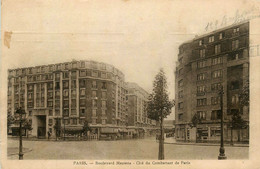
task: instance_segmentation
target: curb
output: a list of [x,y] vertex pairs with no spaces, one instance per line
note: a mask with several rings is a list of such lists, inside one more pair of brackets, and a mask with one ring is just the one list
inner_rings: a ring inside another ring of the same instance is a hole
[[[19,155],[19,151],[18,153],[13,153],[7,154],[8,156]],[[32,151],[34,149],[29,149],[25,151],[23,151],[24,154]]]
[[[191,143],[185,143],[187,144],[183,143],[175,143],[163,142],[166,144],[171,144],[182,145],[186,145],[201,146],[219,146],[219,144],[205,144]],[[249,147],[249,145],[238,145],[234,144],[233,146],[228,144],[224,145],[226,147]]]

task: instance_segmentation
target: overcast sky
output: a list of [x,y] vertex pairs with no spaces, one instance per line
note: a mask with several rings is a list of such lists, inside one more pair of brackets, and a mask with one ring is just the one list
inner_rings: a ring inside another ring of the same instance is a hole
[[[2,32],[8,31],[12,33],[10,44],[10,48],[3,46],[2,71],[10,68],[14,68],[49,64],[70,61],[73,59],[80,60],[94,60],[112,64],[124,73],[126,81],[135,82],[148,91],[152,91],[152,82],[160,67],[164,68],[167,74],[170,98],[174,99],[174,76],[175,64],[178,53],[178,46],[182,43],[195,37],[196,34],[202,34],[213,30],[217,20],[216,28],[220,28],[223,17],[228,18],[228,22],[222,26],[231,25],[234,21],[234,17],[238,14],[250,15],[260,9],[253,1],[243,0],[238,0],[228,1],[218,0],[214,1],[210,0],[206,1],[162,0],[123,0],[108,1],[94,0],[65,0],[61,2],[54,0],[15,0],[17,1],[6,0],[3,4],[3,23]],[[206,31],[205,28],[209,22],[214,22],[213,27]],[[173,112],[168,119],[175,118]],[[6,72],[2,77],[6,80]]]

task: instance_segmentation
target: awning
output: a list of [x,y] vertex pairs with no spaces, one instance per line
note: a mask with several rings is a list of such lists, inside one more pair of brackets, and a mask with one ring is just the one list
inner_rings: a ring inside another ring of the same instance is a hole
[[116,129],[112,128],[101,128],[100,132],[103,133],[113,134],[114,133],[118,133]]
[[[81,126],[65,126],[65,131],[83,131],[83,127]],[[62,131],[64,128],[64,126],[62,126]]]

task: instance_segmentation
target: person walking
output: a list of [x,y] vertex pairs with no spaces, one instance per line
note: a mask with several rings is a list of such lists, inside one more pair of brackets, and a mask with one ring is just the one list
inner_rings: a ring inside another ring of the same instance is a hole
[[50,137],[51,136],[51,132],[49,130],[48,133],[48,141]]

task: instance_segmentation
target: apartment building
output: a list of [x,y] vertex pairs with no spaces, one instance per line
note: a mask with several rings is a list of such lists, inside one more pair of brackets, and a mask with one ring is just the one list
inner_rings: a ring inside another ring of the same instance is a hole
[[[179,51],[177,65],[175,73],[175,91],[176,105],[175,109],[176,129],[176,141],[220,141],[220,116],[221,118],[220,96],[219,91],[223,85],[223,102],[224,124],[224,141],[231,141],[231,132],[230,123],[232,114],[238,112],[242,115],[242,119],[246,121],[247,127],[239,131],[233,133],[233,140],[249,141],[249,110],[248,106],[241,106],[239,103],[239,93],[249,80],[249,43],[250,21],[232,25],[197,37],[179,46]],[[200,123],[195,127],[192,126],[192,117],[196,114],[200,117]]]
[[[124,79],[124,74],[113,66],[108,64],[92,61],[74,61],[62,63],[23,68],[8,70],[8,113],[14,115],[15,111],[20,107],[25,110],[27,117],[32,124],[32,130],[31,135],[37,137],[46,137],[49,130],[55,137],[54,126],[56,121],[60,121],[62,125],[63,130],[68,131],[80,131],[85,121],[89,122],[93,132],[98,136],[103,133],[114,132],[127,125],[127,114],[126,99],[127,91]],[[13,126],[14,131],[18,126]]]

